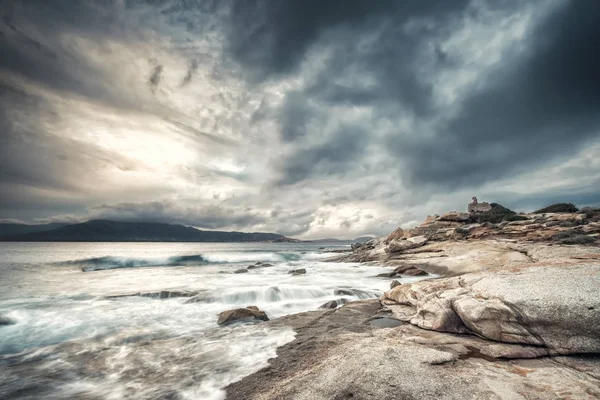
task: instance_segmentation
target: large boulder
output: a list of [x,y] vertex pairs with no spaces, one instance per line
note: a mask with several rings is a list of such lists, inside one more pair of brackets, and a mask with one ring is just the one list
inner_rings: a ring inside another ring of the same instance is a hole
[[385,240],[385,243],[388,244],[392,241],[395,240],[400,240],[405,238],[405,233],[403,229],[399,227],[395,230],[389,235],[387,237]]
[[414,236],[416,237],[411,237],[407,239],[401,240],[394,240],[390,241],[387,247],[387,252],[391,253],[400,252],[419,247],[424,245],[429,240],[424,236]]
[[471,219],[471,215],[470,213],[460,212],[449,212],[440,216],[439,219],[441,221],[462,222],[466,222],[470,220]]
[[551,354],[600,353],[600,263],[591,265],[532,267],[519,270],[486,272],[469,274],[458,277],[412,283],[398,286],[384,294],[385,299],[395,301],[398,306],[390,305],[395,317],[426,329],[458,333],[471,333],[497,342],[514,343],[541,346]]
[[337,308],[338,304],[339,303],[335,300],[331,300],[323,304],[318,308],[321,309],[333,309]]
[[269,321],[267,314],[263,311],[254,306],[250,306],[248,307],[229,310],[222,312],[219,314],[217,323],[220,325],[226,325],[238,322],[250,322]]
[[534,211],[535,214],[546,213],[575,213],[579,211],[577,207],[571,203],[557,203],[538,210]]

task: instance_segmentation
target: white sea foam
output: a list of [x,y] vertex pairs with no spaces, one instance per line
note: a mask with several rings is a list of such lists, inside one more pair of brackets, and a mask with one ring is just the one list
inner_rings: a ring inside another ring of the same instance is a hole
[[[294,333],[288,329],[273,329],[263,325],[219,327],[216,323],[218,313],[232,308],[256,305],[272,318],[315,309],[329,300],[353,300],[378,296],[389,287],[389,280],[373,277],[390,268],[324,262],[332,253],[319,253],[314,245],[242,245],[154,244],[53,245],[32,247],[41,250],[26,254],[6,252],[9,256],[0,262],[0,279],[5,287],[0,292],[0,312],[17,323],[0,327],[0,397],[11,395],[16,381],[32,390],[39,390],[39,397],[71,398],[92,397],[115,399],[126,397],[159,398],[176,394],[183,398],[223,399],[223,387],[265,366],[269,358],[274,357],[276,348],[293,339]],[[126,267],[83,273],[80,268],[82,260],[99,264],[121,260],[145,260],[147,268]],[[193,297],[134,296],[137,293],[157,293],[161,291],[183,292],[197,295]],[[239,274],[232,272],[260,260],[274,265]],[[38,376],[41,370],[51,370],[54,377],[51,384]],[[306,268],[306,275],[290,275],[289,269]],[[49,262],[45,265],[38,262],[45,257]],[[406,282],[421,278],[401,278]]]

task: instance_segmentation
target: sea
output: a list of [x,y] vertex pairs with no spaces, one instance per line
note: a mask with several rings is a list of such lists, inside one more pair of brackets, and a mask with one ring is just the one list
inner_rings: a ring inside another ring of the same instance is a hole
[[[349,246],[305,243],[0,243],[0,399],[225,399],[225,386],[267,366],[270,358],[275,357],[277,348],[293,340],[296,333],[290,328],[270,326],[264,323],[218,326],[217,317],[220,312],[238,307],[257,306],[273,319],[290,314],[315,310],[328,301],[344,299],[348,301],[378,297],[389,288],[390,279],[374,277],[390,268],[353,263],[340,263],[327,261]],[[245,273],[234,273],[258,262],[267,263],[273,266],[252,269]],[[289,270],[306,269],[306,275],[291,275]],[[420,277],[401,277],[402,282],[415,281]]]

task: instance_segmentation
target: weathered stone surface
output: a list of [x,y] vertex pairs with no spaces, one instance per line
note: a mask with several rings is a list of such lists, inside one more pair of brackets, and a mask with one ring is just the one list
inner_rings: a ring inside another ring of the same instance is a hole
[[[535,267],[514,271],[498,271],[491,273],[479,273],[433,281],[423,281],[397,287],[385,293],[385,297],[402,305],[411,307],[414,313],[410,317],[410,323],[426,329],[460,333],[470,332],[494,341],[542,346],[556,354],[587,353],[600,353],[600,264],[554,267]],[[403,310],[403,319],[407,320],[406,310]]]
[[487,202],[479,203],[476,197],[472,197],[473,202],[468,204],[468,212],[473,214],[484,213],[489,212],[492,208],[492,206],[488,203]]
[[[496,343],[470,335],[455,335],[426,330],[407,324],[394,328],[383,328],[369,323],[381,310],[378,301],[369,300],[350,303],[334,310],[322,310],[285,317],[268,323],[271,328],[292,327],[296,332],[295,340],[278,349],[276,358],[272,359],[269,366],[226,388],[228,400],[273,400],[278,399],[316,400],[347,399],[378,400],[383,399],[440,400],[511,399],[543,400],[565,398],[596,398],[600,396],[600,359],[571,356],[534,359],[547,354],[544,349],[525,345]],[[514,357],[531,359],[506,360]]]
[[438,219],[441,221],[462,222],[470,221],[471,217],[470,213],[458,212],[450,212],[448,213],[442,214]]
[[238,322],[251,322],[268,321],[269,319],[266,313],[260,310],[255,306],[250,306],[248,307],[229,310],[222,312],[219,314],[217,323],[220,325],[225,325]]
[[401,283],[397,280],[393,280],[390,284],[390,289],[392,289],[396,287],[397,286],[401,285]]
[[400,240],[406,238],[405,233],[403,229],[399,227],[395,230],[389,235],[387,237],[385,240],[386,245],[387,244],[394,240]]
[[234,270],[234,274],[246,273],[250,272],[248,270],[244,268],[245,269],[239,269],[235,271]]
[[289,274],[296,275],[301,275],[306,274],[306,269],[302,268],[303,269],[297,269],[288,271]]
[[390,272],[382,273],[376,275],[376,277],[389,278],[391,278],[397,275],[398,274],[394,271]]
[[436,221],[439,217],[439,215],[435,214],[437,215],[428,215],[424,221],[421,225],[421,226],[430,224]]
[[427,238],[423,236],[417,236],[402,240],[394,240],[390,241],[387,248],[387,252],[391,253],[400,252],[422,246],[427,242]]

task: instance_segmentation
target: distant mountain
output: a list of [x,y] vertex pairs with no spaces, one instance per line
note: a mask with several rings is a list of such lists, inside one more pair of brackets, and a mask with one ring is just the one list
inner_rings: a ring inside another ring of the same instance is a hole
[[0,241],[45,241],[68,242],[143,242],[147,241],[154,242],[262,242],[266,241],[279,242],[296,241],[281,235],[272,233],[255,233],[212,231],[204,231],[187,226],[162,223],[128,222],[120,222],[104,220],[93,220],[83,223],[61,226],[56,229],[18,234],[4,234],[0,236]]
[[66,223],[55,223],[43,224],[31,225],[27,224],[5,223],[0,223],[0,236],[21,235],[31,233],[41,232],[48,231],[60,228],[67,225]]
[[374,236],[364,236],[353,239],[353,242],[364,243],[376,237]]
[[349,244],[359,242],[359,243],[363,243],[369,240],[375,238],[371,236],[362,236],[364,237],[360,237],[353,239],[346,239],[328,238],[311,240],[308,242],[315,243],[328,243]]
[[320,239],[310,240],[307,242],[316,243],[335,243],[342,244],[349,243],[353,243],[353,241],[351,240],[345,240],[334,238],[323,238],[325,239]]

